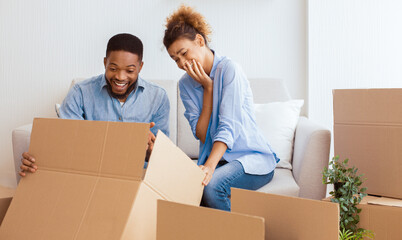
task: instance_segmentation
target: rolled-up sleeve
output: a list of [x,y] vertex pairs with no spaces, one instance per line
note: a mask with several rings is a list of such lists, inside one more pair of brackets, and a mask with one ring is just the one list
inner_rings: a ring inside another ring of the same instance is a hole
[[244,99],[242,92],[242,82],[246,76],[242,73],[241,69],[232,62],[231,62],[226,65],[224,73],[222,89],[221,101],[218,107],[219,109],[219,115],[218,126],[216,131],[212,139],[213,142],[219,141],[224,142],[227,146],[230,151],[233,147],[234,143],[239,136],[242,126],[242,112],[241,110]]
[[65,119],[74,119],[83,120],[86,118],[85,117],[83,109],[83,98],[82,93],[80,89],[77,85],[74,85],[70,90],[61,105],[59,110],[60,112],[60,118]]
[[189,123],[192,132],[194,136],[198,141],[199,139],[196,135],[196,127],[200,116],[201,110],[196,104],[194,100],[195,100],[195,96],[191,96],[188,92],[182,81],[180,81],[179,84],[180,93],[180,97],[182,101],[185,108],[184,116],[185,116]]
[[169,123],[170,103],[167,94],[165,90],[163,90],[163,97],[161,98],[161,102],[159,107],[155,115],[152,120],[155,124],[155,127],[151,129],[152,132],[155,136],[159,128],[165,135],[169,136],[170,133],[169,128]]

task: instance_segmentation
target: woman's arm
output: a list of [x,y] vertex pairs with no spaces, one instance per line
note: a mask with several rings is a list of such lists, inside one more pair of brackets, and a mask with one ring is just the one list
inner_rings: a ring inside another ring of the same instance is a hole
[[205,141],[208,127],[211,114],[212,114],[212,105],[213,99],[212,95],[213,89],[212,91],[212,86],[205,88],[204,86],[203,93],[203,103],[201,112],[196,128],[196,135],[200,140],[203,144]]
[[201,113],[197,123],[196,130],[196,135],[200,140],[203,144],[205,141],[208,127],[210,118],[212,113],[213,95],[213,82],[211,78],[206,74],[200,63],[193,60],[191,65],[188,61],[184,66],[184,68],[186,71],[193,79],[201,84],[203,88],[203,103]]
[[213,175],[215,169],[218,163],[222,158],[227,149],[227,145],[224,143],[219,141],[215,141],[213,145],[211,152],[205,164],[200,166],[206,175],[204,179],[202,184],[206,186],[210,181]]

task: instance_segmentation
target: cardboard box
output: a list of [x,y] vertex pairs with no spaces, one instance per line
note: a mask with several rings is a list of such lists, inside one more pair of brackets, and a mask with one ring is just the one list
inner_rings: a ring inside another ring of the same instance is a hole
[[295,239],[302,240],[320,239],[333,240],[338,240],[339,224],[339,208],[338,204],[327,202],[300,198],[277,195],[232,188],[231,204],[232,212],[236,212],[241,213],[264,217],[265,219],[265,238],[271,240]]
[[384,196],[398,198],[402,198],[402,98],[402,89],[349,89],[345,90],[333,90],[334,122],[334,145],[335,155],[339,155],[341,160],[349,158],[349,166],[355,166],[359,169],[358,174],[363,173],[365,178],[363,187],[367,187],[367,193],[374,195]]
[[265,232],[264,229],[264,219],[260,217],[246,215],[244,214],[234,213],[203,207],[199,207],[177,203],[162,200],[158,200],[157,235],[157,240],[176,240],[180,239],[203,240],[208,239],[231,240],[263,240]]
[[30,174],[21,180],[0,231],[0,239],[26,239],[28,235],[30,240],[43,239],[156,239],[156,215],[157,199],[164,199],[199,206],[203,190],[202,181],[205,175],[194,163],[161,132],[158,133],[145,177],[142,180],[143,168],[150,124],[51,119],[34,119],[29,152],[36,158],[39,169],[35,174]]
[[[360,219],[358,226],[359,228],[363,228],[372,231],[375,235],[375,240],[400,240],[402,236],[402,200],[396,199],[392,199],[374,196],[368,196],[364,197],[360,204],[357,207],[362,210],[359,215]],[[330,201],[330,197],[323,200],[326,201]]]
[[8,209],[15,191],[14,189],[7,188],[3,186],[0,185],[0,224],[1,226],[4,217],[5,217],[7,210]]
[[[387,204],[388,200],[384,200],[381,198],[373,196],[366,196],[358,206],[358,208],[361,208],[360,219],[358,226],[365,229],[368,229],[374,232],[376,240],[400,240],[402,237],[402,207],[392,207],[379,204]],[[398,204],[402,203],[401,199]],[[373,201],[375,205],[371,204]]]

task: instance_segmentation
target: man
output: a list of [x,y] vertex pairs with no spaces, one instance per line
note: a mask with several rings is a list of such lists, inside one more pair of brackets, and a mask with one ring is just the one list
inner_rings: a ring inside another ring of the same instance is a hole
[[[117,34],[110,39],[107,45],[106,56],[104,59],[105,73],[91,78],[78,83],[73,86],[64,100],[59,110],[60,118],[69,119],[132,122],[147,122],[151,123],[151,128],[148,141],[147,158],[152,150],[156,132],[159,129],[167,135],[169,135],[169,111],[170,109],[168,97],[164,89],[139,77],[143,64],[143,45],[140,39],[135,36],[128,34]],[[20,175],[25,176],[27,172],[35,172],[37,168],[34,157],[26,152],[23,153]]]

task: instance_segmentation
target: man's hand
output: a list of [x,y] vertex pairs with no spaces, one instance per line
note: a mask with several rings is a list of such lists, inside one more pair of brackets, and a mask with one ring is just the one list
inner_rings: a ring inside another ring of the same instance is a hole
[[[150,130],[149,132],[148,139],[148,144],[147,146],[146,159],[144,160],[149,161],[149,158],[153,148],[155,140],[155,136]],[[150,123],[150,128],[153,128],[155,125],[155,123],[153,122]]]
[[26,174],[25,172],[32,172],[32,173],[36,172],[37,168],[38,167],[34,164],[35,162],[35,158],[27,152],[24,152],[22,155],[21,163],[20,167],[21,171],[20,170],[19,175],[23,177],[27,175]]

